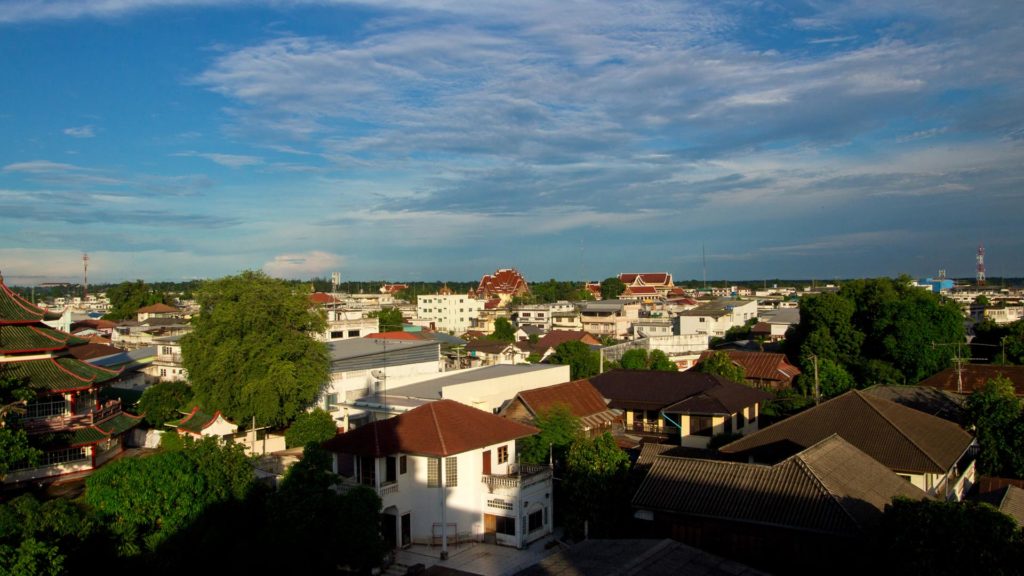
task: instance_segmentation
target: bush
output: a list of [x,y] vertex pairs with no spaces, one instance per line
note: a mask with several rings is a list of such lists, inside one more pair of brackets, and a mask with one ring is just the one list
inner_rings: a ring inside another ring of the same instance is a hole
[[337,424],[327,411],[318,408],[312,411],[300,414],[285,434],[287,448],[300,447],[312,443],[321,443],[334,437],[338,433]]

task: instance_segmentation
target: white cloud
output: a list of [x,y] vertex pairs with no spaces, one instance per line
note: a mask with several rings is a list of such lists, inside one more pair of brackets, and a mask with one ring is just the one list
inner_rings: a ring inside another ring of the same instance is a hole
[[263,163],[263,159],[257,156],[219,153],[203,153],[192,151],[187,151],[174,154],[175,156],[192,157],[198,157],[206,159],[223,166],[235,169],[250,166],[258,165]]
[[283,254],[277,255],[271,260],[263,264],[263,270],[269,275],[282,278],[293,278],[306,279],[316,276],[327,276],[333,271],[339,270],[345,264],[345,257],[321,251],[314,250],[308,252]]
[[3,167],[1,171],[8,172],[23,172],[36,174],[58,172],[63,172],[81,170],[79,166],[63,163],[58,163],[45,160],[30,161],[10,164]]
[[63,134],[76,138],[93,138],[95,135],[95,131],[94,126],[90,125],[84,125],[86,126],[71,127],[64,129]]

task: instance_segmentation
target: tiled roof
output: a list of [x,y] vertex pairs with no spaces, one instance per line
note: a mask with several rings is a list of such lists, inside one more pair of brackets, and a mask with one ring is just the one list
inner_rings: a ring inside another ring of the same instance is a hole
[[[959,379],[962,383],[962,394],[969,394],[974,391],[983,389],[987,381],[1000,375],[1012,380],[1017,396],[1024,396],[1024,366],[965,364],[962,369]],[[958,376],[956,368],[948,368],[922,381],[918,385],[931,387],[954,392],[958,392]]]
[[0,353],[4,354],[51,351],[60,350],[68,346],[84,344],[86,340],[52,329],[41,324],[34,325],[30,324],[0,324]]
[[785,455],[786,451],[808,447],[833,434],[837,434],[894,471],[912,473],[946,473],[972,444],[973,438],[956,424],[857,390],[853,390],[733,442],[719,449],[723,452],[734,453],[756,451],[763,454]]
[[202,411],[196,405],[189,414],[178,420],[168,422],[164,425],[197,434],[214,422],[220,415],[220,410],[211,415]]
[[413,409],[396,417],[370,423],[335,437],[324,444],[325,448],[334,452],[379,457],[401,453],[431,456],[448,456],[533,435],[539,430],[451,400],[439,400]]
[[40,321],[47,317],[47,312],[29,302],[9,289],[0,277],[0,322],[5,323],[19,323]]
[[482,277],[477,289],[477,292],[488,297],[492,297],[499,294],[514,295],[519,295],[529,292],[528,284],[523,276],[515,269],[499,269],[492,275],[489,274]]
[[600,341],[586,331],[578,331],[556,330],[548,333],[538,339],[535,348],[540,349],[554,348],[563,343],[571,341],[580,341],[589,345],[599,345]]
[[658,290],[653,286],[628,286],[622,295],[630,296],[653,295],[658,295]]
[[339,301],[331,295],[321,292],[314,292],[308,296],[310,302],[314,304],[322,304],[333,303]]
[[998,509],[1005,514],[1011,517],[1017,522],[1018,526],[1024,526],[1024,490],[1012,485],[1008,485],[998,505]]
[[178,313],[181,311],[177,308],[163,303],[152,304],[138,309],[136,313],[156,314],[163,313]]
[[491,354],[500,354],[514,344],[513,343],[484,339],[469,341],[466,345],[466,350],[486,353]]
[[709,414],[732,413],[740,408],[770,399],[772,395],[742,384],[738,384],[722,377],[692,371],[680,372],[634,370],[614,370],[591,378],[590,382],[610,401],[609,407],[622,409],[670,410],[675,413],[692,413]]
[[628,285],[645,285],[666,286],[672,283],[672,279],[671,274],[665,273],[623,273],[618,276],[619,280]]
[[603,415],[606,421],[614,420],[615,414],[608,410],[607,404],[599,391],[586,380],[577,380],[571,382],[518,392],[518,397],[534,416],[544,412],[558,405],[566,406],[574,416],[580,419],[595,415]]
[[143,417],[121,412],[113,416],[95,424],[94,426],[110,436],[115,436],[133,428],[142,422]]
[[95,385],[115,378],[121,373],[91,365],[69,357],[46,358],[5,363],[4,366],[8,368],[7,375],[16,378],[28,378],[31,386],[35,390],[54,392],[80,390],[87,389]]
[[639,539],[614,540],[600,539],[589,539],[574,544],[570,547],[559,547],[536,564],[519,572],[514,576],[604,576],[611,575],[678,576],[764,576],[764,573],[732,560],[716,556],[705,551],[673,540]]
[[89,343],[69,348],[69,353],[75,358],[84,361],[88,361],[92,359],[105,357],[121,353],[123,351],[115,347],[105,344]]
[[[734,350],[723,350],[734,363],[743,367],[747,378],[752,379],[786,382],[790,381],[801,373],[799,369],[788,362],[784,354],[763,352],[750,352]],[[703,362],[716,351],[709,350],[701,353],[698,362]]]
[[364,337],[365,338],[396,340],[408,340],[419,341],[424,339],[417,334],[409,332],[399,331],[389,331],[387,332],[383,332],[370,334]]
[[773,466],[665,456],[656,456],[632,503],[635,507],[678,514],[776,526],[821,533],[852,535],[863,532],[880,520],[885,506],[897,495],[918,499],[925,497],[924,493],[837,435],[833,435]]
[[888,400],[943,419],[962,424],[964,414],[963,397],[956,393],[918,385],[877,385],[862,390],[867,394]]
[[88,445],[103,441],[109,439],[109,434],[93,426],[78,428],[71,431],[68,441],[68,445],[72,447],[76,447]]

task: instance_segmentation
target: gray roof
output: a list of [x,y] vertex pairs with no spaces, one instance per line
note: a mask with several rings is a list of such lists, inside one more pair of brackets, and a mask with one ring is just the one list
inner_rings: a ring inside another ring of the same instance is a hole
[[725,298],[687,310],[682,311],[677,314],[680,316],[723,316],[731,312],[732,307],[748,304],[751,301]]
[[656,456],[650,470],[633,500],[634,507],[683,515],[723,519],[738,522],[777,526],[819,533],[853,535],[864,532],[880,520],[885,507],[896,496],[920,499],[926,497],[922,491],[837,435],[833,435],[773,466],[666,456]]
[[799,308],[780,308],[775,310],[767,311],[760,313],[761,320],[770,324],[787,324],[794,325],[799,324],[800,318],[800,313]]
[[964,405],[962,397],[954,392],[940,390],[926,386],[916,385],[877,385],[864,389],[864,393],[892,401],[910,408],[957,423],[963,422],[964,416]]
[[999,510],[1011,517],[1017,522],[1018,526],[1024,526],[1024,490],[1012,485],[1009,485],[1005,488],[1005,492],[998,506]]
[[430,380],[393,388],[388,391],[388,395],[430,399],[438,399],[443,388],[451,385],[462,384],[508,376],[523,375],[548,370],[559,370],[563,367],[543,364],[521,364],[515,365],[500,364],[474,369],[459,370],[447,375]]
[[656,540],[624,539],[620,540],[586,540],[566,549],[559,549],[536,564],[519,572],[515,576],[593,576],[642,574],[646,576],[754,576],[764,574],[747,566],[672,540]]

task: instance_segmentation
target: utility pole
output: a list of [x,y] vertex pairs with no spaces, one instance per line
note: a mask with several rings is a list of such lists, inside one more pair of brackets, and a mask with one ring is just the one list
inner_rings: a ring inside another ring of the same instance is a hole
[[809,356],[813,360],[814,370],[814,390],[815,406],[819,405],[820,401],[819,380],[818,363],[818,359],[817,355],[813,354]]

